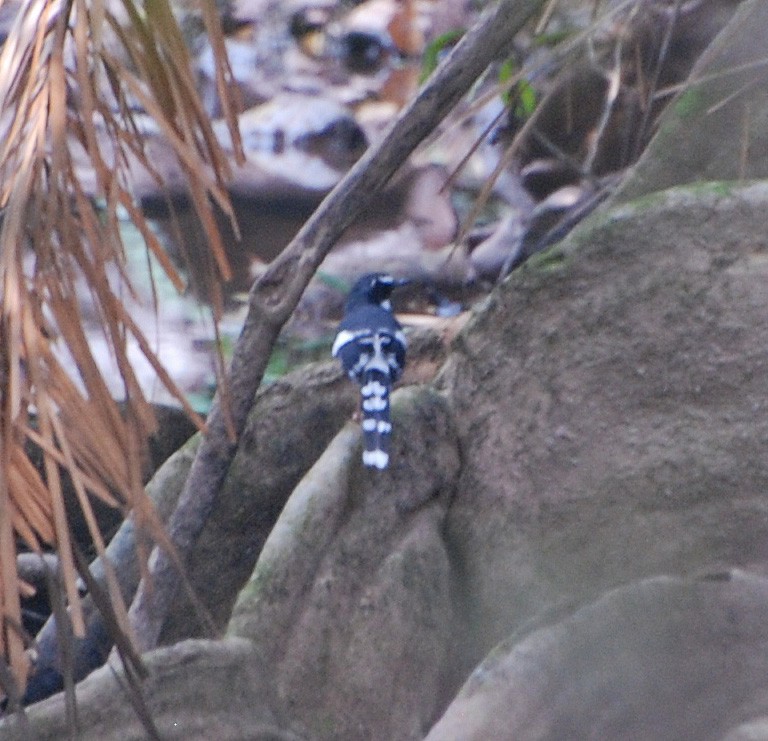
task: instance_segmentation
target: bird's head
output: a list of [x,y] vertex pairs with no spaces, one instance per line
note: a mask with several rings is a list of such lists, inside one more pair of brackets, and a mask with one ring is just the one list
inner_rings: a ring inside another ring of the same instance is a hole
[[383,273],[370,273],[359,278],[350,291],[347,303],[348,307],[362,303],[370,303],[380,305],[384,308],[391,310],[389,299],[392,292],[395,288],[406,285],[410,281],[403,279],[398,279],[389,274]]

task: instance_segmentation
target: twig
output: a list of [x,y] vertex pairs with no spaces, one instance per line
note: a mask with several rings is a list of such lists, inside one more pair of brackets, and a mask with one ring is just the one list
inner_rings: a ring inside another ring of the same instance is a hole
[[[228,414],[236,435],[241,435],[279,330],[289,318],[314,273],[341,234],[381,189],[415,148],[437,126],[493,59],[499,55],[544,0],[503,0],[470,30],[436,71],[413,102],[405,108],[381,143],[367,152],[322,203],[320,207],[250,291],[248,316],[233,352],[229,386],[230,408],[224,411],[217,394],[208,421],[208,431],[200,445],[177,506],[168,524],[169,534],[182,560],[186,558],[212,509],[238,444],[227,433]],[[155,547],[149,561],[149,580],[143,579],[129,613],[140,651],[155,647],[165,618],[175,599],[178,577],[169,554]]]

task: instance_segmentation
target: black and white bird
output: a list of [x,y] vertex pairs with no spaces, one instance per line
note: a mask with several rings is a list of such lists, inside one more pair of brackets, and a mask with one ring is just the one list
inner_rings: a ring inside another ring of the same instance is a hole
[[405,362],[407,342],[401,326],[394,316],[389,298],[393,290],[407,282],[382,273],[366,274],[356,282],[348,295],[343,316],[332,349],[332,355],[338,358],[349,377],[360,385],[364,441],[363,464],[383,470],[389,464],[389,441],[392,428],[390,418],[390,388],[402,375]]

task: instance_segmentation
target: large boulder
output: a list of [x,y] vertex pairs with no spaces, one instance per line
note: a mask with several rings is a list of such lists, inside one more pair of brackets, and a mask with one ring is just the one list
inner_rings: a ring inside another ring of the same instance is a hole
[[593,219],[559,247],[535,259],[489,298],[458,338],[439,382],[450,399],[461,443],[463,466],[446,525],[446,538],[454,555],[467,609],[466,667],[471,665],[514,630],[589,601],[620,584],[660,573],[680,574],[732,565],[762,569],[768,561],[768,416],[765,412],[768,388],[768,233],[765,229],[767,186],[710,185],[656,194]]
[[484,741],[488,739],[512,739],[519,741],[574,739],[667,739],[699,741],[710,739],[766,739],[768,704],[768,579],[741,573],[720,572],[698,580],[664,577],[640,580],[610,593],[552,626],[500,646],[472,674],[458,696],[427,736],[427,741]]

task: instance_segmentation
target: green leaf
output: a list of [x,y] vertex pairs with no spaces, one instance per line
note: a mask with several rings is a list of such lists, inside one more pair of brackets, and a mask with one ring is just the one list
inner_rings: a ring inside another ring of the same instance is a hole
[[[509,90],[502,95],[502,99],[505,105],[512,108],[515,117],[524,120],[530,117],[535,110],[537,103],[535,90],[526,79],[522,78],[510,86]],[[503,85],[511,80],[517,74],[515,61],[510,59],[501,64],[498,75],[499,83]]]
[[537,103],[536,95],[535,91],[528,81],[524,80],[520,80],[517,84],[518,100],[517,102],[516,113],[527,119],[535,110]]
[[456,29],[447,32],[439,36],[428,45],[424,52],[422,62],[422,70],[420,75],[419,82],[423,83],[437,67],[442,53],[448,48],[454,45],[465,33],[465,29]]

